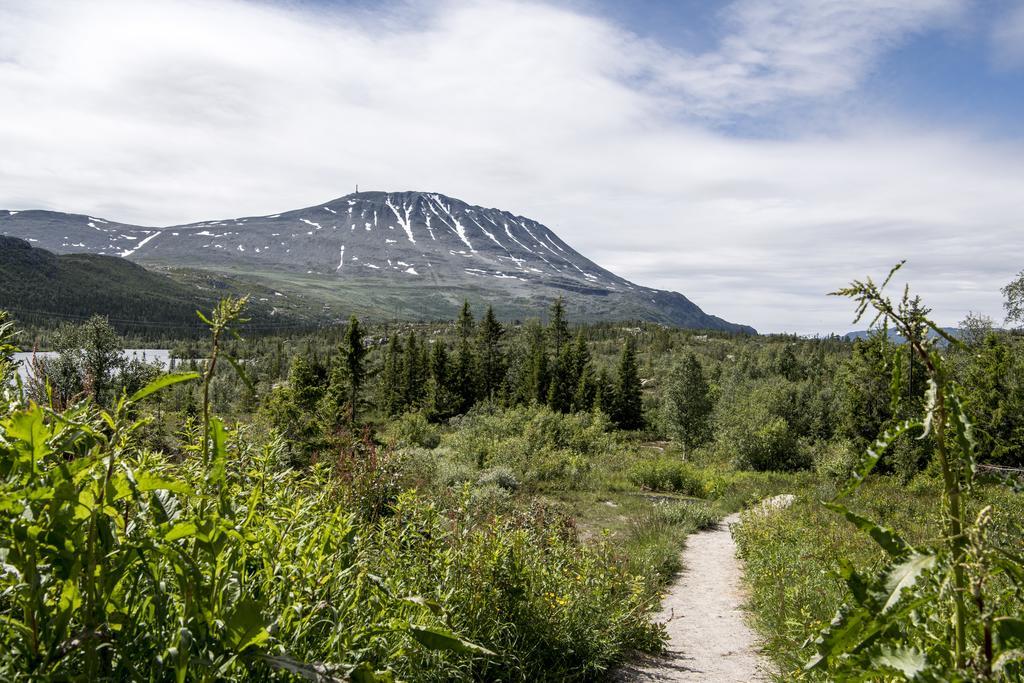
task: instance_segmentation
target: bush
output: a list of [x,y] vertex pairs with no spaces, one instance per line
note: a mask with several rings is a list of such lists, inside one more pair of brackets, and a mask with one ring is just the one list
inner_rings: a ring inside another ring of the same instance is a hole
[[849,440],[839,440],[818,444],[814,457],[814,468],[816,472],[832,482],[846,482],[858,463],[860,455]]
[[727,400],[722,401],[719,407],[717,449],[732,461],[736,468],[760,471],[790,471],[808,468],[811,463],[809,451],[801,441],[801,432],[793,426],[800,421],[799,384],[778,378],[766,381],[732,386]]
[[511,470],[506,467],[498,466],[485,471],[481,474],[477,482],[479,487],[495,486],[509,492],[515,492],[519,487],[519,482]]
[[446,487],[457,487],[463,484],[473,482],[477,477],[477,471],[469,465],[450,457],[442,457],[437,460],[435,472],[435,482]]
[[475,523],[485,520],[489,520],[497,516],[506,515],[512,511],[511,492],[492,483],[472,488],[466,507],[469,520]]
[[694,496],[703,496],[707,494],[702,473],[691,465],[681,460],[664,457],[636,462],[629,470],[629,480],[634,484],[642,488],[654,491],[663,491],[676,492]]
[[616,440],[607,433],[608,421],[602,415],[587,413],[561,414],[542,407],[521,407],[500,411],[479,411],[452,421],[452,430],[442,441],[464,461],[474,462],[479,470],[498,466],[509,469],[523,486],[541,482],[576,488],[587,487],[595,458],[614,448]]
[[411,412],[404,414],[390,423],[384,433],[384,441],[394,448],[418,447],[422,448],[433,449],[439,445],[441,439],[438,427],[430,423],[421,412]]

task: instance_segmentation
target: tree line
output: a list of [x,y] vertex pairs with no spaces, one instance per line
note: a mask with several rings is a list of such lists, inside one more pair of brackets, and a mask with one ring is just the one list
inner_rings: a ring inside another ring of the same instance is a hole
[[405,335],[393,333],[384,341],[378,369],[369,367],[367,331],[357,317],[351,317],[337,352],[323,360],[313,354],[296,354],[291,361],[287,383],[278,384],[264,403],[264,413],[292,440],[312,448],[338,430],[354,428],[367,410],[388,419],[415,410],[437,423],[468,412],[480,404],[502,407],[531,404],[545,405],[561,413],[596,410],[604,412],[619,429],[638,429],[644,425],[642,390],[635,337],[627,334],[614,372],[595,364],[583,332],[572,338],[561,297],[551,305],[549,323],[530,322],[512,344],[507,338],[507,331],[490,306],[478,321],[467,301],[463,304],[455,324],[455,337],[451,345],[441,336],[430,339],[414,328]]

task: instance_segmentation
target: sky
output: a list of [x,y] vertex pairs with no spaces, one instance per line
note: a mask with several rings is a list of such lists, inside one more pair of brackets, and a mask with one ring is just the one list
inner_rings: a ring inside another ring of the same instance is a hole
[[905,258],[904,278],[926,300],[939,324],[954,325],[970,311],[1002,320],[1000,289],[1024,268],[1024,0],[669,0],[438,1],[98,0],[88,3],[0,0],[0,208],[68,210],[146,226],[264,214],[308,206],[360,189],[437,191],[479,205],[502,208],[544,223],[591,260],[640,284],[682,292],[707,312],[769,332],[820,334],[852,330],[852,303],[826,295],[857,277],[881,276]]

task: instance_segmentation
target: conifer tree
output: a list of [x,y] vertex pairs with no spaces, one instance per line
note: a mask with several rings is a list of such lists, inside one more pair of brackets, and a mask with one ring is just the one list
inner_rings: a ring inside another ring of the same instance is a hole
[[489,306],[485,315],[479,326],[477,337],[477,359],[479,367],[481,394],[485,397],[492,400],[496,398],[502,387],[505,376],[505,365],[501,345],[501,340],[505,331],[493,312],[493,308]]
[[554,363],[551,375],[547,399],[548,406],[553,410],[564,413],[569,412],[572,406],[572,401],[578,382],[574,381],[573,372],[574,367],[573,348],[567,344],[563,344],[561,351]]
[[364,341],[364,335],[357,318],[352,315],[345,336],[342,357],[348,391],[349,418],[350,424],[355,424],[357,417],[357,408],[360,394],[366,374],[366,369],[364,363],[367,352]]
[[593,409],[610,416],[614,413],[616,404],[615,389],[613,380],[607,369],[601,368],[596,377],[595,382],[593,402]]
[[326,369],[318,362],[305,355],[300,354],[295,356],[292,362],[289,374],[289,382],[291,395],[296,405],[303,410],[309,412],[314,411],[324,391],[327,377]]
[[522,347],[513,349],[509,365],[509,380],[514,390],[513,403],[527,405],[537,403],[541,404],[546,403],[549,371],[546,343],[546,332],[539,322],[531,320],[526,325],[522,333],[525,343]]
[[404,372],[402,383],[404,408],[415,408],[420,405],[425,394],[426,367],[421,346],[415,331],[409,333],[406,343],[403,362]]
[[459,406],[459,397],[457,391],[457,387],[453,381],[453,371],[447,349],[441,340],[434,340],[430,354],[430,378],[427,385],[426,410],[428,418],[435,421],[448,419],[456,414]]
[[595,378],[592,363],[592,358],[586,341],[581,330],[577,336],[574,347],[572,360],[573,366],[573,378],[575,385],[571,407],[572,411],[586,411],[591,409],[594,400],[595,384]]
[[562,297],[558,297],[552,304],[550,310],[550,317],[548,333],[552,344],[553,357],[558,358],[569,339],[568,325],[565,318],[564,302]]
[[475,327],[475,321],[468,301],[464,301],[457,321],[458,347],[455,364],[455,381],[458,388],[459,403],[458,412],[466,412],[473,405],[477,397],[477,366],[473,351],[473,338]]
[[547,398],[548,385],[550,380],[550,371],[547,344],[547,333],[539,323],[535,322],[529,329],[530,361],[530,383],[528,395],[528,402],[542,404]]
[[402,395],[402,386],[404,374],[401,343],[398,334],[391,334],[385,354],[379,386],[380,402],[381,409],[388,415],[396,415],[403,411],[404,405],[404,399]]
[[635,337],[629,335],[626,340],[620,358],[616,380],[614,408],[612,419],[619,428],[629,430],[643,427],[642,387],[639,375]]

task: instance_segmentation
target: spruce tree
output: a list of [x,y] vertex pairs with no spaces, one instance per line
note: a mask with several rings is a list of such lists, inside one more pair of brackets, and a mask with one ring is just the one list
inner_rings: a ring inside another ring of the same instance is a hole
[[410,332],[406,342],[403,361],[404,375],[402,379],[402,389],[404,408],[414,408],[420,405],[425,395],[425,388],[427,366],[423,356],[423,350],[415,332]]
[[568,325],[565,318],[564,302],[562,297],[558,297],[552,304],[550,310],[550,317],[548,333],[552,344],[554,357],[558,358],[561,353],[563,348],[568,342],[569,336]]
[[572,377],[575,384],[571,408],[574,412],[590,410],[593,404],[595,389],[595,378],[592,363],[592,358],[586,341],[581,330],[577,336],[573,350],[572,360],[573,366]]
[[573,350],[571,346],[565,344],[555,360],[551,374],[547,399],[548,406],[553,410],[564,413],[569,412],[572,406],[572,400],[577,387],[573,375],[574,364],[573,359]]
[[348,388],[349,420],[351,424],[355,424],[357,416],[357,407],[366,372],[364,363],[367,352],[364,341],[364,335],[357,318],[352,315],[345,336],[342,356]]
[[481,394],[485,397],[492,400],[496,398],[502,387],[505,376],[505,367],[504,358],[501,347],[501,340],[505,331],[493,312],[493,308],[489,306],[484,318],[480,323],[477,335],[477,359],[479,367]]
[[457,321],[458,343],[458,348],[455,365],[455,380],[458,390],[459,403],[458,412],[463,413],[469,410],[475,402],[477,397],[477,369],[476,360],[473,353],[473,339],[475,323],[471,309],[468,301],[464,301]]
[[594,390],[593,403],[593,409],[601,412],[611,417],[615,411],[616,402],[614,381],[607,369],[601,368],[596,377]]
[[435,421],[445,420],[457,414],[459,407],[458,387],[456,383],[449,353],[444,343],[440,340],[435,340],[431,348],[429,365],[430,369],[430,377],[427,384],[426,411],[428,419]]
[[639,374],[635,336],[629,335],[626,340],[620,358],[616,380],[613,420],[619,428],[629,430],[638,429],[643,426],[642,387]]
[[402,388],[404,373],[401,344],[398,334],[391,334],[386,351],[379,383],[380,407],[387,415],[396,415],[404,411],[404,398],[402,394]]
[[549,373],[545,329],[536,320],[530,320],[521,334],[526,343],[521,347],[512,348],[509,371],[509,379],[514,391],[513,401],[517,404],[542,404],[546,402]]

